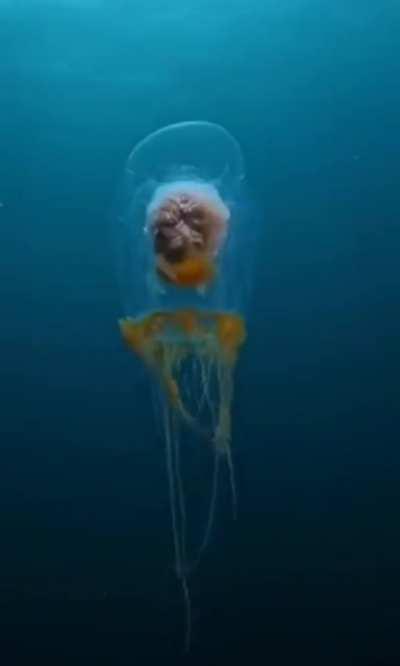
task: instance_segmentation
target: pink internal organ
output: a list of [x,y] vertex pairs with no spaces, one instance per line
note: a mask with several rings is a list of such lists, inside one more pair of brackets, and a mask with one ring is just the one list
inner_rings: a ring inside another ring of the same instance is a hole
[[193,197],[186,194],[180,194],[172,197],[168,197],[154,213],[151,226],[153,234],[156,254],[160,254],[168,261],[172,263],[181,261],[194,253],[201,253],[211,257],[216,254],[223,240],[226,230],[226,219],[210,202]]

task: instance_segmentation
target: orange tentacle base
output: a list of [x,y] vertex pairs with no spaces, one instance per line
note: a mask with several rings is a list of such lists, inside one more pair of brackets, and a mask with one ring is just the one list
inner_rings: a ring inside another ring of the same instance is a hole
[[230,420],[228,416],[232,398],[232,375],[239,351],[246,338],[245,323],[239,315],[230,313],[183,309],[169,312],[156,312],[137,319],[126,318],[119,321],[122,336],[128,347],[138,355],[149,368],[156,372],[172,406],[183,416],[185,421],[193,424],[194,419],[184,405],[182,398],[182,383],[179,370],[188,359],[195,359],[199,362],[203,396],[209,393],[207,384],[212,374],[210,369],[214,368],[219,390],[218,409],[220,418],[214,434],[224,430],[224,438],[218,437],[219,442],[227,441]]
[[244,320],[238,315],[229,313],[191,310],[178,310],[171,312],[156,312],[138,319],[126,318],[119,320],[121,334],[127,346],[131,349],[141,358],[152,366],[162,361],[167,349],[185,347],[193,353],[196,348],[200,347],[213,353],[229,363],[235,363],[239,350],[246,338],[246,330]]

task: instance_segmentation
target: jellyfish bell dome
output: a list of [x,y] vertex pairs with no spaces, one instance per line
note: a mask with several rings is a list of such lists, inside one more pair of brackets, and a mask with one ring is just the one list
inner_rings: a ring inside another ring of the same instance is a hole
[[231,193],[244,177],[244,164],[239,144],[223,127],[213,123],[202,121],[189,121],[167,126],[151,134],[137,144],[128,158],[127,169],[131,171],[137,184],[149,184],[155,186],[163,183],[180,180],[197,180],[216,184],[223,197],[227,192]]
[[244,175],[244,162],[239,144],[223,127],[209,122],[191,121],[168,126],[151,134],[136,145],[129,156],[124,173],[118,221],[119,269],[125,312],[129,317],[143,314],[155,308],[188,307],[220,307],[233,308],[238,305],[233,296],[235,275],[233,245],[238,242],[240,222],[237,212]]

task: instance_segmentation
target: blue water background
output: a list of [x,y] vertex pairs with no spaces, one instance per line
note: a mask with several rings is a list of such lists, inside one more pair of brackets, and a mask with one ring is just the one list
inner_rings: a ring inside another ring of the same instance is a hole
[[0,5],[0,377],[0,650],[5,664],[173,664],[182,663],[183,606],[172,568],[172,545],[162,442],[157,438],[146,373],[121,345],[116,321],[122,312],[110,239],[110,207],[128,152],[144,135],[168,123],[195,118],[222,123],[241,143],[257,212],[258,253],[241,259],[255,264],[248,342],[237,374],[234,450],[239,500],[238,522],[221,511],[208,555],[192,584],[195,645],[185,664],[267,663],[271,664],[396,665],[400,663],[400,604],[399,289],[400,11],[396,1],[253,0],[89,1],[1,0]]

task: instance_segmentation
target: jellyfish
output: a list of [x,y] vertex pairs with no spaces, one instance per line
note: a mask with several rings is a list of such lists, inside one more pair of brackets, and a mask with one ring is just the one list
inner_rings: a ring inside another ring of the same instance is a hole
[[[124,344],[148,367],[162,395],[157,420],[163,424],[175,560],[175,570],[182,587],[186,608],[186,631],[185,646],[189,648],[191,633],[191,609],[188,581],[208,543],[213,522],[221,465],[225,465],[230,483],[233,511],[236,516],[236,492],[231,445],[232,433],[231,413],[234,389],[234,373],[239,355],[246,338],[245,310],[249,291],[248,268],[253,259],[247,252],[250,236],[243,198],[244,164],[239,143],[222,127],[209,122],[191,121],[168,126],[153,133],[137,144],[128,158],[119,195],[118,214],[118,262],[125,314],[118,322]],[[212,478],[210,482],[209,507],[204,529],[194,553],[188,556],[186,536],[187,521],[184,486],[181,467],[182,445],[192,438],[212,456]]]

